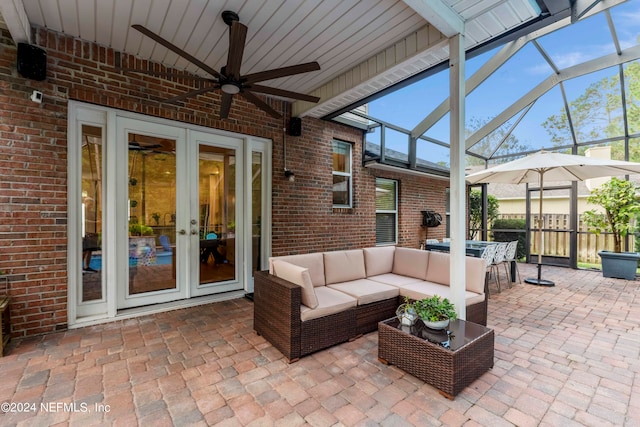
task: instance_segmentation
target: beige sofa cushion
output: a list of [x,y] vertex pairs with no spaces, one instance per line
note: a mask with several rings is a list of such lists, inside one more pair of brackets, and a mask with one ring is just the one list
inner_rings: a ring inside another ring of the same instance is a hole
[[318,307],[318,300],[314,291],[314,287],[311,280],[308,269],[303,267],[298,266],[282,260],[274,260],[273,265],[274,275],[297,285],[302,288],[301,297],[301,303],[312,309]]
[[421,279],[411,277],[392,273],[388,273],[375,276],[368,276],[367,279],[396,287],[421,281]]
[[428,251],[417,249],[397,247],[395,250],[394,257],[393,268],[392,272],[399,275],[402,275],[425,280],[426,277],[428,264],[431,253]]
[[[431,282],[423,281],[406,285],[400,287],[400,295],[405,296],[411,299],[418,300],[431,297],[437,295],[443,298],[452,299],[451,287]],[[485,295],[476,293],[475,292],[465,291],[465,302],[467,306],[484,301]]]
[[484,294],[484,289],[486,274],[486,263],[480,258],[466,257],[466,268],[465,272],[466,276],[466,290],[480,294]]
[[325,278],[325,282],[327,285],[335,283],[340,283],[360,279],[364,279],[366,276],[363,251],[360,249],[352,250],[328,252],[323,253],[324,258]]
[[337,313],[356,307],[357,303],[356,299],[344,293],[325,286],[315,288],[316,295],[319,303],[317,307],[312,309],[303,305],[301,307],[301,320],[306,321]]
[[[485,261],[480,258],[465,256],[465,286],[466,290],[479,294],[483,294],[486,271]],[[426,280],[432,282],[450,286],[450,254],[441,252],[431,252],[429,260],[429,267],[427,271]]]
[[308,270],[314,287],[323,286],[325,285],[325,280],[323,256],[322,253],[311,253],[309,254],[290,255],[278,257],[271,257],[269,260],[270,267],[269,272],[273,275],[273,269],[272,262],[277,259],[288,262],[295,265],[309,269]]
[[450,256],[448,253],[432,251],[430,255],[428,268],[426,276],[426,280],[432,282],[448,286],[450,285],[450,261],[449,263]]
[[343,292],[357,299],[359,306],[392,298],[396,298],[399,294],[399,289],[396,287],[366,279],[360,279],[352,281],[327,285],[327,287]]
[[367,248],[363,249],[365,263],[366,277],[381,275],[382,274],[391,273],[393,268],[394,255],[395,251],[395,246],[383,246],[381,247]]

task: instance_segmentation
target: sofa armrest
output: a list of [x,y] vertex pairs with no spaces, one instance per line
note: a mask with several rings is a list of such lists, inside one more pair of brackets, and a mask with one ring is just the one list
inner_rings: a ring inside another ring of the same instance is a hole
[[300,312],[301,304],[301,287],[297,285],[270,274],[266,271],[255,271],[254,276],[254,330],[270,342],[288,358],[290,362],[300,358],[301,326]]

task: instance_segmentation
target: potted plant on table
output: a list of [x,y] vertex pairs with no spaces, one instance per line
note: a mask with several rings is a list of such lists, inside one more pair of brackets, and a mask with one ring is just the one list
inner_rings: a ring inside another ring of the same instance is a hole
[[634,233],[636,227],[632,224],[632,220],[640,211],[640,203],[638,197],[639,186],[631,182],[612,177],[610,181],[593,190],[587,199],[588,203],[599,205],[603,209],[604,213],[592,209],[583,213],[583,219],[589,230],[597,234],[607,232],[613,234],[614,244],[614,251],[601,251],[597,253],[601,258],[604,277],[622,278],[630,280],[634,280],[640,253],[634,252],[622,252],[622,243],[625,236]]
[[429,328],[438,330],[446,328],[449,324],[450,320],[455,320],[457,317],[454,304],[450,302],[447,298],[442,299],[441,297],[435,295],[430,298],[426,298],[415,302],[414,304],[415,310],[425,325]]
[[405,326],[412,326],[418,318],[415,308],[414,304],[405,295],[404,303],[400,305],[396,311],[396,315],[401,324]]

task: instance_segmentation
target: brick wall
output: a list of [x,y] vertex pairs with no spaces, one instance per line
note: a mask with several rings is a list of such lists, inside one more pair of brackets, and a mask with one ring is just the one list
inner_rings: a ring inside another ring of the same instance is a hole
[[[66,328],[67,318],[67,102],[76,100],[173,120],[267,138],[273,140],[273,255],[371,246],[375,244],[375,177],[372,171],[360,167],[363,133],[347,126],[304,117],[302,137],[287,136],[287,167],[295,172],[295,183],[284,178],[282,121],[272,118],[239,97],[235,97],[229,119],[217,120],[219,93],[213,92],[191,99],[178,106],[165,107],[157,101],[194,89],[192,82],[179,79],[168,80],[133,74],[122,75],[113,68],[118,54],[110,49],[40,29],[36,33],[36,43],[47,51],[47,80],[40,82],[24,79],[15,71],[16,49],[6,30],[2,30],[0,43],[0,271],[5,271],[10,280],[11,310],[14,337],[40,334]],[[427,208],[444,212],[445,182],[377,172],[382,176],[400,180],[400,246],[418,247],[423,236],[420,211]],[[332,209],[332,142],[334,138],[353,143],[354,181],[354,209]],[[122,55],[123,66],[164,70],[156,64]],[[33,103],[29,98],[34,89],[44,93],[43,104]],[[266,99],[275,110],[282,111],[283,101]],[[430,237],[444,237],[443,226],[430,233]]]

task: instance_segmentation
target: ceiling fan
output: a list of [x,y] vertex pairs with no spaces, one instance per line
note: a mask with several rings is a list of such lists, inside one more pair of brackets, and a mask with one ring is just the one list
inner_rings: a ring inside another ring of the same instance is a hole
[[223,11],[222,16],[223,21],[230,27],[229,34],[229,45],[227,63],[219,72],[141,25],[132,25],[133,28],[215,77],[209,78],[194,76],[188,76],[180,73],[162,72],[119,67],[120,71],[141,73],[163,77],[175,77],[210,82],[210,85],[164,100],[165,103],[174,103],[193,96],[220,89],[222,93],[222,99],[220,107],[220,119],[228,117],[234,95],[238,94],[270,115],[279,119],[282,115],[253,93],[254,92],[317,103],[321,98],[291,91],[255,84],[263,81],[320,70],[318,62],[311,62],[243,75],[240,72],[247,31],[247,27],[239,21],[238,15],[231,11]]

